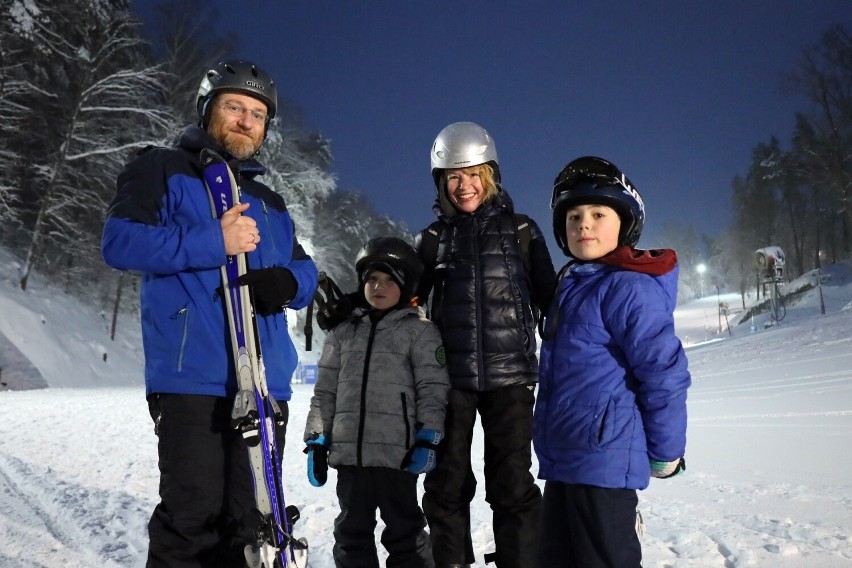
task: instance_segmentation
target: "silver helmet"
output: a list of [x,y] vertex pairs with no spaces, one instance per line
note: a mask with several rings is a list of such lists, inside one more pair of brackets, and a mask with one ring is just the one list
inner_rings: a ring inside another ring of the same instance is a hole
[[452,169],[459,169],[482,164],[490,163],[495,171],[495,176],[499,182],[498,158],[494,141],[484,128],[472,122],[456,122],[445,127],[437,136],[432,146],[431,155],[431,162],[432,174],[437,186],[441,170]]

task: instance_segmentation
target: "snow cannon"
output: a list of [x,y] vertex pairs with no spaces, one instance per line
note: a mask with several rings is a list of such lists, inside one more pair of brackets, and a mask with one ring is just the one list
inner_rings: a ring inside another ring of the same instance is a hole
[[769,246],[755,250],[755,264],[761,276],[770,279],[778,279],[782,278],[785,265],[785,253],[779,246]]

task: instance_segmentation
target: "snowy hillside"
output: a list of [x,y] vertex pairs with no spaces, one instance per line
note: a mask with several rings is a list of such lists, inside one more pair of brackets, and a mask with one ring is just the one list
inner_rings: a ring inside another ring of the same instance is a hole
[[[808,290],[787,306],[787,317],[777,326],[765,327],[769,315],[761,313],[728,331],[716,308],[719,300],[741,308],[739,295],[710,296],[677,309],[676,330],[686,346],[694,382],[689,394],[689,424],[686,474],[670,480],[655,480],[639,497],[648,532],[642,541],[646,567],[852,567],[852,293],[849,263],[824,269],[831,277],[823,288],[827,315],[821,315],[817,289]],[[117,341],[108,340],[109,319],[33,279],[26,294],[18,289],[15,262],[0,256],[0,423],[0,566],[57,568],[144,567],[147,519],[157,500],[156,440],[145,403],[138,323],[129,318],[120,321]],[[333,471],[325,488],[313,488],[307,482],[300,438],[311,393],[310,385],[295,385],[285,462],[287,501],[301,506],[303,515],[296,532],[312,542],[312,568],[331,568],[332,522],[337,513]],[[484,566],[481,555],[493,550],[489,508],[479,492],[473,506],[473,534],[478,567]],[[806,277],[785,287],[790,291],[808,288]],[[481,438],[477,438],[473,464],[482,464]]]

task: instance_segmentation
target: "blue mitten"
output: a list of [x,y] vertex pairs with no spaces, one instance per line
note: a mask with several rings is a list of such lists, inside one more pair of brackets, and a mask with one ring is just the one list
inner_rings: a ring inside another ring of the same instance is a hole
[[659,478],[663,479],[673,477],[685,470],[685,459],[682,457],[678,459],[666,462],[664,461],[650,460],[651,472],[651,476],[655,478]]
[[329,443],[323,434],[314,434],[311,438],[306,441],[306,447],[304,451],[307,455],[307,473],[309,481],[314,487],[321,487],[327,482],[328,463],[327,459]]
[[440,431],[421,428],[416,430],[415,440],[415,444],[407,453],[403,460],[401,467],[407,471],[416,474],[426,473],[434,469],[436,462],[436,452],[438,445],[444,436]]

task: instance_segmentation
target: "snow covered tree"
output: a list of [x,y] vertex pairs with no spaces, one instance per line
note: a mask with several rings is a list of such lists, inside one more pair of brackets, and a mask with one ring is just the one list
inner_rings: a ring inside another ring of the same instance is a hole
[[221,35],[213,31],[218,17],[216,9],[202,0],[169,0],[160,2],[156,8],[157,16],[154,21],[155,26],[150,41],[152,57],[168,74],[164,104],[172,110],[178,127],[196,122],[195,97],[203,74],[216,62],[225,58],[237,46],[234,34]]
[[320,204],[316,213],[316,224],[323,229],[315,234],[315,244],[321,252],[316,258],[319,268],[329,274],[345,293],[357,288],[357,280],[354,273],[354,261],[358,252],[369,239],[381,236],[395,236],[411,242],[413,240],[405,225],[375,212],[365,197],[358,192],[341,190],[333,193],[324,203]]
[[126,1],[82,0],[12,2],[4,16],[13,19],[20,34],[15,43],[30,57],[26,64],[15,70],[13,76],[26,84],[12,100],[19,105],[22,124],[12,141],[21,151],[20,167],[27,172],[27,181],[19,185],[18,195],[22,205],[17,216],[25,231],[20,286],[25,289],[32,268],[38,264],[44,273],[67,272],[69,267],[84,269],[97,263],[101,219],[114,190],[114,177],[132,149],[162,142],[162,132],[174,121],[167,109],[156,103],[162,98],[163,72],[145,64],[137,26]]

